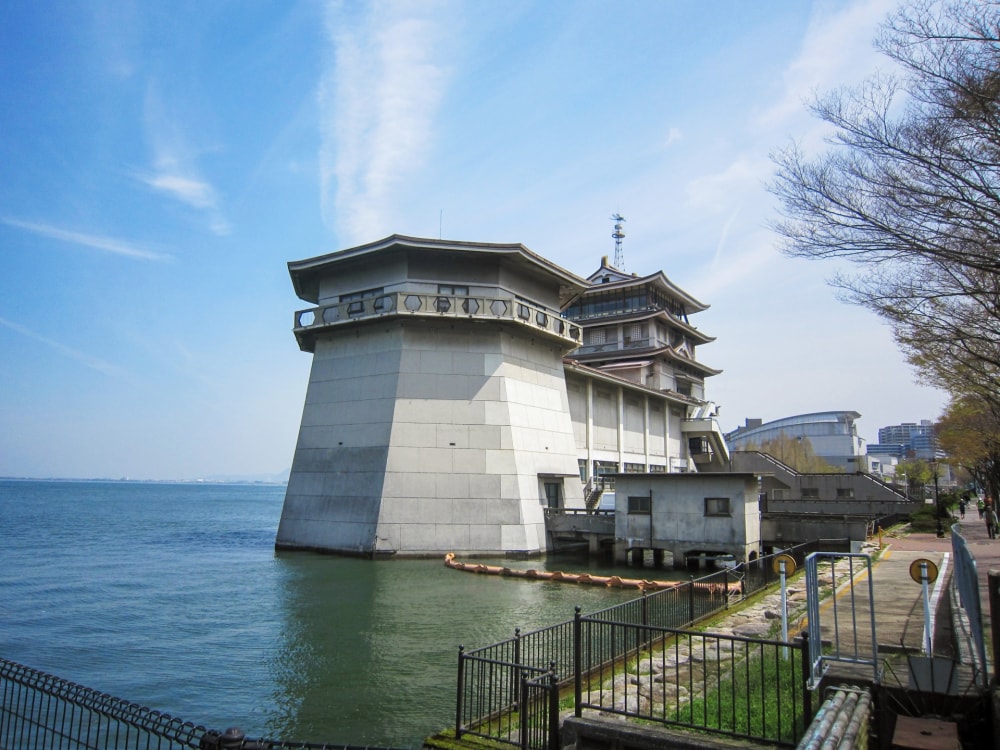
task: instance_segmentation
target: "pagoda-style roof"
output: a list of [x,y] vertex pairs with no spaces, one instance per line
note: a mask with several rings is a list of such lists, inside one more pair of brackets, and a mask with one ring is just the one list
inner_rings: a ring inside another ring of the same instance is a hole
[[315,304],[319,302],[320,279],[333,271],[361,264],[366,265],[377,262],[375,255],[391,252],[409,252],[485,258],[490,256],[535,275],[543,274],[559,285],[559,305],[565,305],[588,287],[586,280],[562,268],[518,243],[507,244],[487,243],[421,238],[393,234],[381,240],[315,257],[288,262],[288,268],[296,294],[301,299]]
[[635,382],[611,372],[593,367],[571,358],[564,358],[563,362],[565,371],[585,375],[595,380],[621,386],[632,391],[655,394],[675,403],[691,406],[698,406],[706,402],[671,390],[660,390]]
[[684,304],[685,308],[688,313],[700,312],[708,309],[710,305],[701,302],[675,284],[661,271],[642,277],[628,274],[610,265],[605,256],[599,269],[586,278],[589,285],[583,295],[605,291],[649,284],[660,289]]
[[[643,321],[653,319],[661,319],[667,322],[671,326],[681,330],[698,344],[707,344],[715,341],[716,337],[704,333],[686,321],[679,318],[662,309],[633,312],[614,316],[613,323],[620,324]],[[588,326],[600,325],[601,321],[599,318],[588,318],[586,321]]]
[[[673,347],[665,346],[634,347],[628,350],[628,357],[646,360],[661,358],[677,363],[685,365],[701,373],[704,378],[720,374],[722,370],[712,368],[692,358],[685,353]],[[623,350],[602,350],[598,351],[571,354],[571,358],[575,361],[589,364],[593,367],[593,363],[605,360],[613,361],[616,367],[628,366],[629,359],[622,356]]]

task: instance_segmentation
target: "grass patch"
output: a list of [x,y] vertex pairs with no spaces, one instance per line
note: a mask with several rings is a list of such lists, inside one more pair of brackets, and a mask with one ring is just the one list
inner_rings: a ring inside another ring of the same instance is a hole
[[[922,504],[918,509],[910,515],[910,530],[914,532],[929,533],[935,533],[938,526],[937,507],[933,504]],[[942,525],[947,534],[952,521],[950,518],[942,518]]]
[[676,721],[683,723],[736,735],[753,737],[794,744],[805,730],[806,722],[802,700],[802,673],[801,652],[788,648],[786,659],[782,654],[783,649],[768,649],[766,653],[757,652],[738,664],[712,688],[676,709]]

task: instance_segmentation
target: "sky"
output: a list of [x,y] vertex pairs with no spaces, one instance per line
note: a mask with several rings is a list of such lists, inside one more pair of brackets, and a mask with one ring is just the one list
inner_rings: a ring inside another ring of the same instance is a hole
[[167,1],[9,0],[0,11],[0,476],[162,479],[275,476],[291,466],[311,359],[298,349],[291,331],[294,311],[311,306],[295,297],[285,264],[397,234],[524,245],[577,275],[588,276],[614,249],[612,214],[625,216],[624,270],[642,275],[660,271],[709,307],[690,322],[717,340],[698,349],[699,360],[724,371],[706,383],[726,432],[752,417],[768,420],[815,411],[857,410],[859,433],[875,443],[879,426],[938,418],[946,400],[943,393],[920,385],[878,317],[837,300],[831,264],[783,257],[768,223],[777,218],[777,202],[765,188],[775,169],[769,155],[794,140],[811,152],[824,147],[825,128],[806,108],[811,95],[862,81],[888,64],[871,42],[895,0],[635,0],[611,3],[582,0]]

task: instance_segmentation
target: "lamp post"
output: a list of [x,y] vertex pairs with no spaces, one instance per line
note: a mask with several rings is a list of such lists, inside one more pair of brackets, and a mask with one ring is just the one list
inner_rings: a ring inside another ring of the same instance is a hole
[[931,460],[930,464],[933,472],[935,497],[935,511],[937,519],[937,523],[936,534],[938,538],[944,538],[945,532],[942,520],[943,516],[940,502],[938,480],[938,462],[936,458]]

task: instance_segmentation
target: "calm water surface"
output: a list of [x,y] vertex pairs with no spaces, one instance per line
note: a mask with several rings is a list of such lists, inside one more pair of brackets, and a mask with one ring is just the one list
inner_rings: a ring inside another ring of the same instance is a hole
[[[516,627],[528,630],[571,618],[574,605],[590,612],[632,596],[620,591],[471,575],[447,569],[440,560],[367,561],[303,553],[277,553],[272,549],[285,489],[279,486],[106,482],[0,481],[0,656],[211,728],[241,727],[250,735],[335,743],[410,746],[453,723],[458,645],[474,648],[511,636]],[[549,561],[550,568],[597,570],[585,562]],[[522,566],[544,568],[546,564],[533,561]]]

